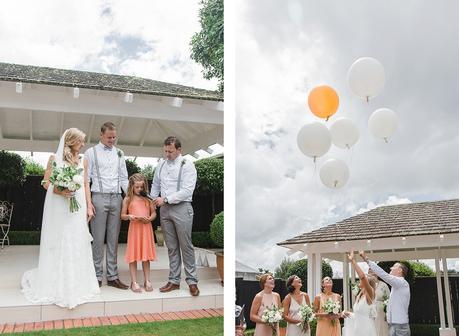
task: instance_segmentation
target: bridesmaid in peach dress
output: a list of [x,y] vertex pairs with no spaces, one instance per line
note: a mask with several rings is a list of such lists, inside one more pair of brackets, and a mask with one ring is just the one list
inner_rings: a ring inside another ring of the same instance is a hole
[[341,327],[339,318],[343,317],[343,313],[333,314],[328,314],[323,311],[323,307],[329,298],[341,305],[341,295],[332,292],[333,280],[329,277],[324,277],[322,281],[323,292],[316,296],[314,302],[314,309],[316,312],[317,323],[316,336],[341,336]]
[[[281,308],[281,299],[279,294],[273,291],[275,285],[273,276],[270,274],[265,274],[260,277],[259,281],[262,291],[256,294],[252,303],[250,313],[250,317],[251,321],[255,322],[256,326],[254,336],[273,336],[273,329],[267,324],[262,321],[261,317],[265,308],[269,308],[273,306],[273,305]],[[279,326],[277,322],[276,329],[276,335],[280,335],[279,332]]]
[[142,174],[133,174],[129,179],[129,184],[127,194],[123,201],[123,205],[120,217],[124,220],[130,220],[129,227],[125,260],[129,265],[131,279],[131,283],[130,287],[132,291],[138,293],[143,292],[137,281],[137,261],[142,262],[144,278],[144,285],[145,291],[149,292],[153,290],[150,280],[150,261],[156,260],[156,253],[152,227],[151,223],[156,217],[156,212],[155,207],[149,199],[140,195],[143,190],[148,195],[148,187],[146,179]]

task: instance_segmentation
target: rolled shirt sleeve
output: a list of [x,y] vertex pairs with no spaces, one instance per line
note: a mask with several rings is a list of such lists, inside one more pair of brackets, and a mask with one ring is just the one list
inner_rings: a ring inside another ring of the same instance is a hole
[[84,156],[84,160],[85,158],[88,164],[87,171],[87,182],[89,182],[90,183],[93,177],[94,170],[93,163],[93,157],[92,157],[90,149],[89,149],[85,151]]
[[154,174],[150,190],[150,196],[151,198],[155,198],[159,196],[160,190],[160,182],[159,173],[161,165],[165,162],[163,161],[157,165],[157,166],[154,172]]
[[196,184],[197,176],[197,172],[195,167],[193,163],[186,160],[182,172],[182,178],[180,188],[180,190],[173,193],[167,196],[169,204],[177,204],[181,202],[191,200]]
[[123,154],[120,159],[120,164],[119,171],[120,177],[119,175],[120,181],[120,186],[124,192],[126,194],[127,194],[128,188],[128,183],[129,185],[128,179],[128,175],[126,163],[124,154]]
[[368,264],[371,269],[384,281],[389,284],[393,287],[397,288],[404,287],[408,285],[407,281],[403,278],[391,275],[386,272],[374,262],[369,260]]

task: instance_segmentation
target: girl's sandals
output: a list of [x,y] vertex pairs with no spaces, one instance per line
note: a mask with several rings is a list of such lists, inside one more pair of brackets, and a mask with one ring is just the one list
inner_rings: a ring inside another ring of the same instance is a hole
[[136,283],[138,282],[131,282],[130,288],[133,292],[137,293],[141,293],[142,292],[141,287]]
[[145,290],[146,292],[150,292],[154,290],[153,289],[152,285],[150,281],[146,281],[144,284]]

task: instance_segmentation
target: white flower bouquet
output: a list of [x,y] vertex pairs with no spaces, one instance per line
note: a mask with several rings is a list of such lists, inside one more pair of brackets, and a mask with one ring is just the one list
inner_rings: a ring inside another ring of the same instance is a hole
[[272,334],[273,336],[277,336],[277,326],[276,324],[283,319],[283,308],[278,308],[277,306],[273,305],[270,307],[265,308],[261,317],[262,321],[270,326],[272,330]]
[[[330,297],[325,303],[323,307],[323,311],[328,314],[339,314],[341,310],[341,304],[338,302],[333,301]],[[335,320],[333,319],[331,321],[333,325],[335,322]]]
[[359,282],[360,281],[357,281],[354,283],[351,282],[351,290],[353,295],[356,296],[357,296],[360,291]]
[[[56,162],[53,162],[53,168],[49,180],[52,185],[56,187],[59,191],[68,190],[73,192],[79,189],[83,186],[84,180],[83,175],[82,177],[83,168],[78,168],[71,166],[67,166],[57,167]],[[70,210],[73,213],[78,211],[81,207],[77,200],[75,196],[69,198]]]
[[297,325],[302,328],[303,331],[307,331],[309,327],[309,322],[311,322],[315,319],[315,315],[313,310],[310,306],[303,304],[301,304],[299,310],[300,315],[300,319],[303,321]]

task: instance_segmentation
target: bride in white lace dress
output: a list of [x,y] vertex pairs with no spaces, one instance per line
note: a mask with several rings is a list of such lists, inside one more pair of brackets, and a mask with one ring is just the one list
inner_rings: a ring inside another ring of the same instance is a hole
[[[84,145],[85,134],[76,128],[69,128],[62,136],[55,156],[51,156],[44,177],[44,188],[47,189],[43,214],[38,268],[33,269],[24,273],[21,283],[22,291],[27,299],[33,303],[52,304],[71,309],[89,300],[100,293],[93,262],[91,245],[92,237],[89,232],[87,221],[94,215],[91,209],[87,208],[87,202],[90,198],[89,185],[87,181],[87,166],[85,161],[80,157],[79,152]],[[59,191],[49,183],[49,179],[54,161],[58,167],[65,165],[72,165],[83,169],[84,186],[72,193],[67,190]],[[77,212],[70,212],[69,205],[69,199],[73,194],[81,207]]]
[[376,279],[372,276],[368,276],[363,272],[354,259],[354,252],[351,252],[348,257],[349,260],[352,264],[360,279],[360,291],[356,298],[353,308],[353,313],[344,313],[347,317],[345,321],[345,326],[343,336],[377,336],[375,322],[376,314],[376,310],[374,305],[375,297]]

